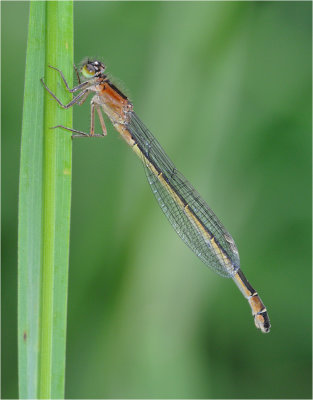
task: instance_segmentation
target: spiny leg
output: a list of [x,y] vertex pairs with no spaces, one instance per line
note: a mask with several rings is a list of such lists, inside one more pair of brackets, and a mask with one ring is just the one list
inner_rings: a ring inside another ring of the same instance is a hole
[[96,134],[92,135],[89,133],[85,133],[85,132],[70,128],[66,127],[62,125],[58,125],[50,128],[51,129],[62,128],[62,129],[75,133],[77,133],[77,135],[72,135],[72,138],[77,137],[104,137],[104,135],[102,134]]
[[83,104],[85,102],[89,95],[89,91],[88,88],[85,92],[85,93],[82,97],[77,103],[78,106],[79,104],[79,106]]
[[78,85],[72,89],[70,89],[66,80],[61,70],[60,70],[55,67],[49,65],[49,68],[56,70],[60,75],[65,85],[67,90],[72,93],[76,92],[78,90],[85,88],[88,84],[90,82],[86,81],[82,83],[81,83],[79,75],[77,70],[75,66],[74,65],[76,73],[79,80],[79,85]]
[[83,91],[73,98],[71,102],[70,102],[66,105],[63,104],[56,96],[47,86],[44,82],[42,78],[41,81],[43,85],[45,88],[55,100],[59,103],[62,108],[67,109],[71,107],[76,103],[78,103],[81,98],[85,96],[86,93],[88,93],[88,89],[83,90]]
[[94,113],[95,106],[93,100],[91,100],[91,114],[90,131],[90,136],[94,136],[95,119],[95,111]]
[[[54,127],[50,128],[52,129],[57,128],[61,128],[77,134],[72,135],[72,138],[77,137],[104,137],[107,133],[104,121],[102,116],[98,105],[94,103],[93,99],[91,102],[91,118],[90,133],[85,133],[85,132],[70,128],[66,127],[62,125],[58,125]],[[94,111],[96,107],[98,114],[100,122],[103,132],[102,134],[96,134],[94,133],[95,123],[95,113]],[[87,99],[83,97],[82,102],[83,102]]]
[[[100,136],[104,137],[107,133],[104,121],[99,109],[99,105],[97,103],[96,105],[93,99],[91,102],[91,121],[90,132],[90,136],[95,136],[100,137]],[[103,132],[104,133],[95,135],[94,133],[95,125],[95,109],[96,107],[97,111],[102,129]]]
[[97,111],[101,127],[102,128],[103,136],[106,136],[107,135],[107,131],[104,119],[103,118],[103,114],[102,116],[101,110],[98,104],[95,105]]
[[[89,90],[87,89],[84,90],[75,97],[73,98],[71,102],[66,105],[64,105],[46,85],[43,80],[42,78],[41,80],[42,83],[45,88],[55,100],[59,103],[61,107],[67,109],[71,107],[76,103],[79,105],[83,104],[86,100],[89,94]],[[76,133],[80,134],[78,135],[73,135],[71,136],[88,137],[91,135],[81,131],[63,126],[64,125],[58,125],[50,128],[51,129],[60,128]],[[104,136],[102,135],[93,135],[96,136]]]
[[73,64],[74,69],[76,73],[76,74],[79,84],[81,84],[81,81],[79,73],[77,68],[75,64]]
[[[71,137],[104,137],[107,133],[106,127],[98,105],[96,106],[99,118],[103,133],[101,134],[94,134],[94,121],[95,117],[94,110],[95,105],[93,101],[91,101],[91,128],[89,134],[78,130],[66,127],[62,125],[58,125],[50,128],[50,129],[61,128],[77,134]],[[82,105],[86,100],[89,94],[89,89],[88,87],[72,99],[72,101],[65,106],[56,95],[50,90],[42,79],[40,80],[45,88],[50,94],[59,104],[62,108],[67,109],[71,107],[75,104]],[[91,83],[88,82],[80,83],[80,78],[76,66],[74,65],[75,70],[80,84],[72,89],[69,88],[66,80],[62,72],[58,69],[54,67],[48,66],[60,73],[61,77],[65,84],[68,91],[72,93],[80,89],[86,85]]]

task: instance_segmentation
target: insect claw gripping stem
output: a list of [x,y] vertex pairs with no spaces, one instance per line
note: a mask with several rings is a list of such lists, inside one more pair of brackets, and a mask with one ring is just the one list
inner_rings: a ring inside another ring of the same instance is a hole
[[[89,90],[90,82],[86,81],[81,83],[76,66],[74,65],[75,70],[79,80],[79,85],[71,89],[70,89],[66,80],[62,72],[58,69],[54,67],[49,65],[49,68],[56,70],[60,75],[67,89],[70,93],[74,93],[78,90],[83,90],[73,98],[68,104],[64,105],[61,101],[48,87],[44,81],[41,77],[41,82],[45,88],[49,93],[58,103],[62,108],[67,109],[71,107],[75,104],[82,105],[86,100],[89,94]],[[107,134],[103,118],[100,111],[97,105],[97,110],[99,118],[103,133],[101,134],[94,134],[94,104],[95,103],[91,102],[92,114],[91,124],[91,128],[90,133],[87,133],[60,125],[54,126],[49,129],[61,128],[67,130],[78,134],[72,135],[72,137],[103,137]]]
[[79,137],[103,137],[106,135],[104,134],[94,134],[86,133],[81,131],[66,127],[62,125],[57,125],[53,127],[50,127],[50,129],[54,129],[59,128],[72,132],[77,133],[77,135],[72,135],[72,138]]
[[67,90],[72,93],[77,92],[75,91],[80,90],[88,85],[89,82],[87,81],[81,83],[78,72],[78,71],[75,65],[74,67],[75,71],[79,80],[79,85],[71,89],[70,89],[68,84],[61,70],[57,69],[57,68],[50,65],[48,67],[58,72],[60,75],[65,85]]

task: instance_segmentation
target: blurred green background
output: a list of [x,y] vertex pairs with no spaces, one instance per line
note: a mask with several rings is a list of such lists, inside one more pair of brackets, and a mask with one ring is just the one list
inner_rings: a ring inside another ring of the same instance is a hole
[[[311,398],[311,336],[312,332],[311,261],[311,2],[75,2],[75,62],[89,55],[99,57],[106,63],[114,81],[131,99],[139,116],[159,140],[178,168],[202,194],[235,239],[240,252],[242,269],[267,305],[272,325],[271,333],[264,335],[254,327],[249,306],[231,280],[224,279],[207,269],[176,235],[154,199],[139,161],[108,123],[108,137],[102,140],[75,140],[73,148],[73,178],[67,347],[66,398]],[[19,159],[28,10],[28,2],[2,2],[2,266],[2,398],[17,398],[17,220]],[[89,127],[89,108],[87,104],[74,112],[75,128],[87,131]]]

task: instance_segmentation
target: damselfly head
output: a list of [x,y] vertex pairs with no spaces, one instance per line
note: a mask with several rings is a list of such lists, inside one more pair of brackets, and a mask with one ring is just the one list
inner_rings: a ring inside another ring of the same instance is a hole
[[104,73],[106,67],[105,66],[102,62],[95,60],[96,61],[87,60],[87,61],[83,63],[81,70],[82,75],[86,78],[89,79],[93,77],[98,76]]

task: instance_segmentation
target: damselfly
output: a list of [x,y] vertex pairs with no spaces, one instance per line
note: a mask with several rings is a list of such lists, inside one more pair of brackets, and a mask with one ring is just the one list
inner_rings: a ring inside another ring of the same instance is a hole
[[[71,90],[62,72],[55,67],[51,67],[59,73],[68,91],[72,93],[79,92],[66,106],[55,96],[42,80],[44,87],[61,106],[66,109],[71,107],[75,104],[82,105],[91,92],[95,93],[91,101],[91,121],[90,132],[86,133],[60,125],[54,126],[73,132],[72,137],[90,137],[105,136],[107,132],[102,112],[108,116],[114,127],[143,162],[148,181],[157,200],[163,211],[178,234],[204,263],[222,276],[232,278],[250,305],[256,326],[264,333],[269,332],[271,326],[266,308],[257,293],[249,283],[240,268],[239,254],[235,243],[233,239],[213,212],[184,176],[177,170],[156,139],[141,121],[133,110],[133,105],[128,99],[110,80],[105,73],[105,66],[102,62],[88,60],[83,63],[80,73],[76,70],[79,84]],[[95,109],[97,112],[102,130],[102,134],[95,134]]]

